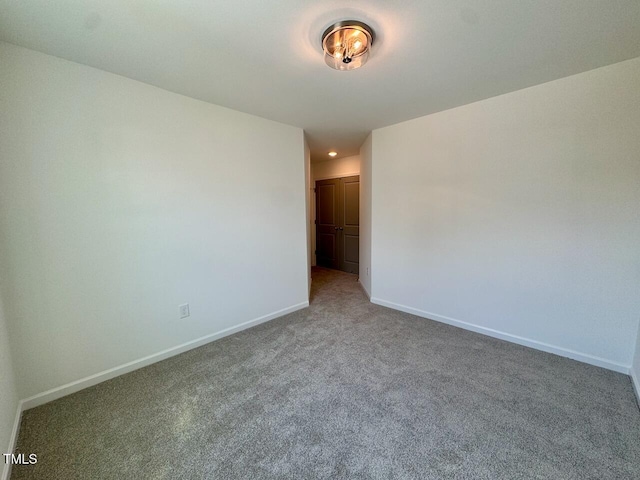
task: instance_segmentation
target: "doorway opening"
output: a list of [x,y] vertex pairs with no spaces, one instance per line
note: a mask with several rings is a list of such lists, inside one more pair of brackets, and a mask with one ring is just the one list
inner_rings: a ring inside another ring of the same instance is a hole
[[360,179],[359,175],[341,177],[315,181],[315,195],[316,217],[315,221],[316,239],[315,255],[317,266],[335,269],[358,275],[359,271],[359,207]]

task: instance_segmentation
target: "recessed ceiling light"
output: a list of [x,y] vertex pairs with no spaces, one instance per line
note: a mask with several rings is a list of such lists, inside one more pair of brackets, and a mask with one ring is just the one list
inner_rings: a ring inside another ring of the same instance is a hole
[[337,152],[333,151],[332,151],[327,154],[331,157],[333,157],[337,156]]
[[369,57],[370,49],[375,39],[375,35],[372,29],[367,25],[361,22],[353,20],[348,20],[335,23],[325,30],[322,36],[322,44],[325,62],[329,66],[338,70],[350,70],[358,68],[364,65]]

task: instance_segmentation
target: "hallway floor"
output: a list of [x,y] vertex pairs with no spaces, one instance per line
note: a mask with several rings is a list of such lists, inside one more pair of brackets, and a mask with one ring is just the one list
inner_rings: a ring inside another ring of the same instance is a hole
[[38,454],[37,465],[14,467],[12,479],[197,479],[328,478],[513,479],[528,478],[573,479],[640,479],[640,414],[627,376],[370,304],[353,275],[316,267],[310,307],[25,412],[19,438],[18,452]]

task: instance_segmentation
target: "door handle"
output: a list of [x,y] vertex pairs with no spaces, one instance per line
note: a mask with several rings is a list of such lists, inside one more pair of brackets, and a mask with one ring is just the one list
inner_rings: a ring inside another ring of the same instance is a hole
[[334,230],[338,231],[336,230],[339,230],[339,227],[335,226],[334,229]]
[[342,231],[343,229],[343,227],[339,227],[339,230]]

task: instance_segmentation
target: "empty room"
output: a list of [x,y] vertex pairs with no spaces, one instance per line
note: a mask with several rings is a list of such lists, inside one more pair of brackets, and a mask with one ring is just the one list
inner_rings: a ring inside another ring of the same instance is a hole
[[0,480],[74,479],[639,479],[640,469],[640,3],[636,0],[353,0],[245,0],[0,0]]

